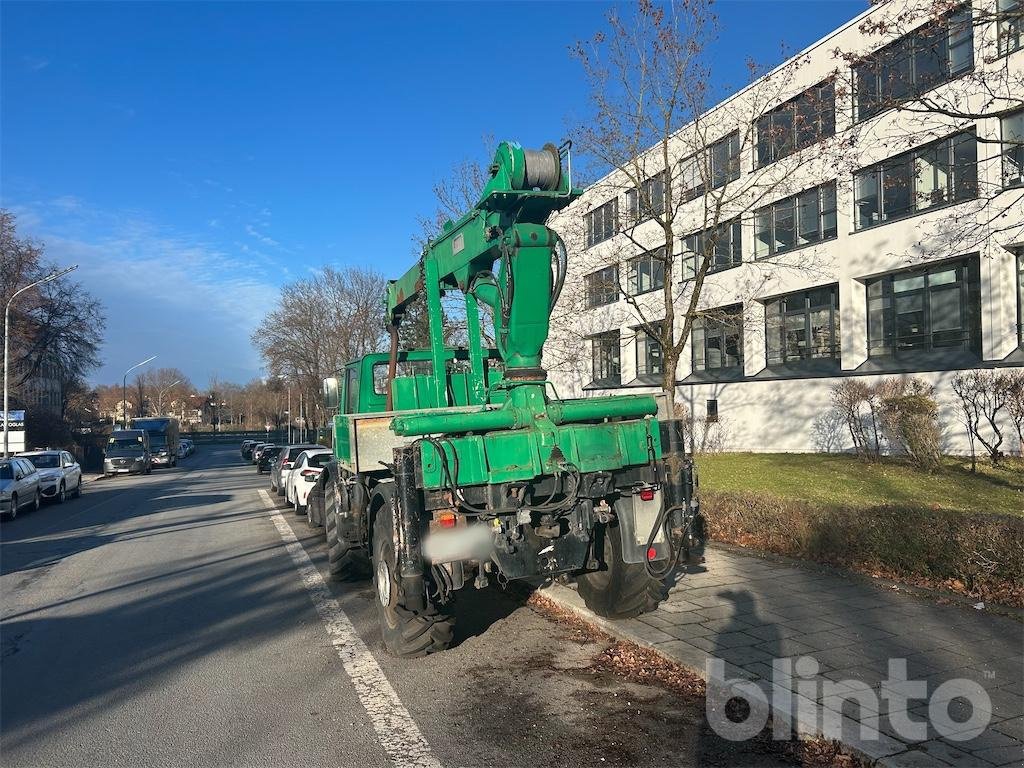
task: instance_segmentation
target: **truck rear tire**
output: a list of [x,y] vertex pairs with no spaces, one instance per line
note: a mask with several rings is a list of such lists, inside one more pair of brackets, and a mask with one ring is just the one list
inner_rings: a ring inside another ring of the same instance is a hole
[[337,518],[338,492],[335,486],[331,484],[325,495],[326,514],[325,525],[328,550],[328,569],[332,579],[338,581],[352,581],[364,579],[369,575],[370,571],[366,550],[362,547],[352,546],[341,540],[338,533]]
[[597,530],[599,538],[603,539],[603,554],[600,552],[601,570],[583,574],[577,577],[578,592],[589,609],[599,616],[612,619],[628,619],[652,611],[668,597],[668,586],[664,580],[652,578],[643,563],[627,563],[622,560],[621,527],[609,524]]
[[425,611],[415,611],[407,608],[399,602],[397,575],[397,556],[394,548],[393,533],[396,501],[392,490],[388,488],[380,494],[385,502],[378,509],[373,525],[373,549],[374,583],[379,620],[386,650],[394,656],[410,658],[420,657],[436,652],[446,650],[452,642],[454,623],[454,617],[440,611],[428,597]]

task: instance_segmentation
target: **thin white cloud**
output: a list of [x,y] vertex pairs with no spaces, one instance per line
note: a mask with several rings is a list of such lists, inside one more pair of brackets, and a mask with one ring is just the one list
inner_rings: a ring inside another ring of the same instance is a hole
[[280,243],[272,238],[269,237],[260,232],[252,225],[247,224],[245,230],[248,234],[265,245],[273,247],[279,247]]
[[23,63],[28,70],[35,72],[40,71],[49,66],[50,62],[48,59],[29,55],[23,56]]
[[[193,235],[157,225],[131,212],[104,213],[62,199],[15,208],[20,233],[43,241],[48,258],[59,264],[80,264],[74,278],[104,303],[108,319],[104,355],[112,366],[119,364],[125,349],[143,345],[161,354],[162,363],[182,368],[197,382],[217,366],[238,371],[240,376],[256,375],[261,364],[249,338],[260,317],[275,304],[279,294],[279,267],[271,258],[257,251],[233,253]],[[111,379],[112,369],[104,365],[93,378],[97,381]]]

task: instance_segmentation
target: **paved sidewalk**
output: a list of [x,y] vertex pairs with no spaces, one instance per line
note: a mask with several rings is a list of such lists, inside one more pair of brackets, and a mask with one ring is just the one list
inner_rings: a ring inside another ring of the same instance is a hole
[[[788,722],[801,733],[820,734],[828,710],[841,725],[844,744],[884,766],[1024,766],[1024,626],[1018,621],[955,605],[946,606],[833,572],[790,565],[732,551],[709,547],[706,568],[682,577],[666,603],[653,613],[629,621],[607,622],[589,614],[575,590],[554,585],[544,593],[617,635],[654,648],[674,660],[703,674],[709,656],[725,661],[725,678],[752,680],[772,703],[776,721]],[[891,659],[906,659],[907,679],[927,682],[927,696],[900,704],[879,696]],[[987,695],[973,715],[989,723],[981,735],[962,739],[973,718],[966,696],[978,688],[971,683],[947,681],[975,681]],[[804,660],[788,682],[773,672],[773,659],[809,657],[818,664]],[[929,721],[926,738],[916,739],[899,728],[898,710],[916,722]],[[824,695],[859,687],[850,681],[862,681],[863,707],[854,701],[839,702]],[[947,712],[951,722],[941,728],[935,712]],[[845,681],[826,690],[823,684]],[[877,717],[878,732],[869,731]]]

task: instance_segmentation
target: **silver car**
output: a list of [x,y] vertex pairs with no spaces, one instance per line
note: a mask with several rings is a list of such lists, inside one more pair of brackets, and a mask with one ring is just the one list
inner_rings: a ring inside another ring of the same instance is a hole
[[6,514],[13,520],[21,509],[32,507],[38,511],[41,504],[40,477],[36,467],[28,460],[18,457],[0,460],[0,514]]
[[47,450],[20,454],[20,458],[25,458],[32,462],[39,472],[41,493],[44,499],[48,499],[63,503],[69,495],[78,498],[82,491],[82,471],[80,465],[69,452],[58,450]]

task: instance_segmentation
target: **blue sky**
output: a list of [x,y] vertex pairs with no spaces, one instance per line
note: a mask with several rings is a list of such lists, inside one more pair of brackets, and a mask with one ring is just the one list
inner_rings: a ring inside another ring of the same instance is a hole
[[[200,387],[212,376],[243,382],[262,373],[248,337],[283,285],[327,265],[369,265],[394,278],[410,265],[417,217],[433,211],[432,185],[463,158],[483,156],[485,134],[534,146],[560,139],[588,111],[582,74],[567,47],[603,28],[604,3],[398,3],[3,3],[0,7],[2,129],[0,143],[0,204],[18,214],[20,233],[44,240],[50,259],[80,265],[75,277],[104,302],[108,319],[102,366],[92,379],[112,383],[132,363],[156,353],[155,365],[179,367]],[[865,9],[865,0],[725,1],[717,6],[721,24],[715,85],[724,90],[745,82],[745,57],[777,64],[782,46],[799,50]],[[532,108],[521,109],[523,91],[534,94]]]

